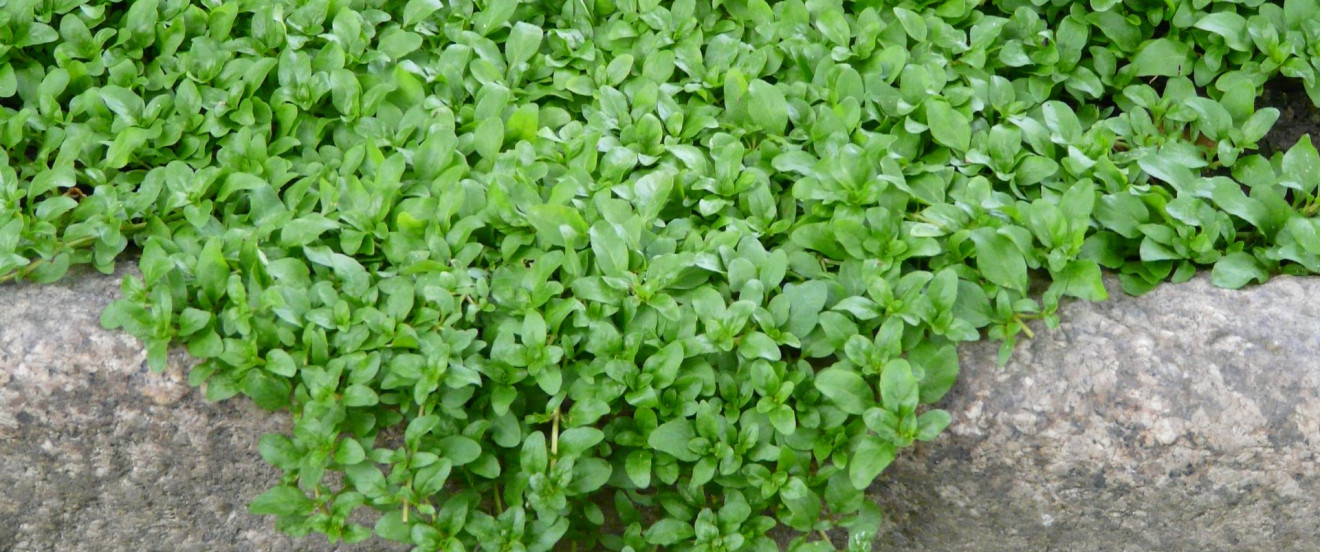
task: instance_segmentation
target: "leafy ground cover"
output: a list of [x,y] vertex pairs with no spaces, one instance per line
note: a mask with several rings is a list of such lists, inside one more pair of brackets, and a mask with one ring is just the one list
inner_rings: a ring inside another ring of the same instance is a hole
[[[1053,326],[1061,298],[1105,299],[1102,269],[1120,273],[1125,292],[1139,294],[1208,266],[1215,284],[1237,288],[1277,273],[1320,270],[1320,157],[1309,138],[1264,156],[1258,146],[1281,112],[1255,105],[1267,80],[1287,77],[1311,100],[1320,100],[1320,10],[1315,1],[1105,0],[789,1],[739,0],[245,0],[236,2],[5,0],[0,10],[0,281],[54,282],[76,263],[107,271],[132,247],[140,269],[101,321],[144,339],[156,370],[174,343],[203,361],[189,376],[214,401],[244,394],[263,407],[294,412],[292,434],[265,436],[259,452],[285,476],[250,506],[292,534],[405,542],[420,550],[775,550],[771,530],[793,530],[792,550],[834,550],[826,535],[846,533],[849,550],[867,550],[882,515],[862,494],[902,449],[937,436],[951,419],[934,407],[956,378],[958,341],[1002,339],[1001,363],[1034,318]],[[377,513],[371,527],[352,522],[366,509]]]

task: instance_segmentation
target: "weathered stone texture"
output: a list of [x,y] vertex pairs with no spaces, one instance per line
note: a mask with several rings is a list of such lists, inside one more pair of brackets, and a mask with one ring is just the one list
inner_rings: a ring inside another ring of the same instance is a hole
[[288,431],[289,416],[268,414],[245,399],[210,404],[184,380],[185,355],[174,356],[165,374],[148,372],[142,343],[122,332],[100,329],[100,312],[117,294],[121,273],[109,277],[84,269],[51,286],[0,285],[0,552],[88,551],[260,551],[382,549],[379,542],[370,547],[331,547],[322,536],[293,540],[273,530],[273,518],[252,516],[245,509],[249,501],[277,481],[279,473],[260,458],[256,446],[261,434]]
[[1320,280],[1284,277],[1244,290],[1218,290],[1201,275],[1187,284],[1166,285],[1139,299],[1123,295],[1114,280],[1109,282],[1111,300],[1100,304],[1073,303],[1062,308],[1062,325],[1053,331],[1035,325],[1036,338],[1023,342],[1006,368],[995,367],[996,344],[976,343],[961,350],[962,376],[943,405],[954,417],[948,433],[898,460],[871,491],[891,518],[891,527],[882,537],[886,550],[977,551],[1317,550],[1320,536]]

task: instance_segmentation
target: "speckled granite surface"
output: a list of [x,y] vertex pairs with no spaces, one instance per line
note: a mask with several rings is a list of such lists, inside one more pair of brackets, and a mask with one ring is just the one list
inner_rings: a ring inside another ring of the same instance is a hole
[[885,550],[976,551],[1135,551],[1320,550],[1320,279],[1277,278],[1264,285],[1236,291],[1213,288],[1203,275],[1186,284],[1166,285],[1139,299],[1123,295],[1114,280],[1109,282],[1111,301],[1098,304],[1073,303],[1063,308],[1061,326],[1053,331],[1037,326],[1037,337],[1021,344],[1012,361],[1003,369],[995,368],[995,344],[981,343],[962,348],[962,376],[945,402],[954,419],[949,432],[897,461],[871,492],[891,517],[891,528],[882,538]]
[[[900,458],[871,492],[891,518],[879,550],[953,551],[1317,550],[1320,527],[1320,279],[1278,278],[1263,286],[1237,291],[1217,290],[1200,278],[1183,285],[1167,285],[1140,299],[1123,296],[1113,284],[1109,303],[1066,305],[1061,327],[1023,343],[1007,368],[994,367],[995,344],[973,344],[962,349],[963,375],[944,405],[955,417],[950,432]],[[50,286],[0,286],[0,552],[65,551],[243,551],[336,550],[321,538],[291,540],[273,531],[270,520],[247,514],[245,505],[279,475],[259,458],[256,443],[262,433],[286,429],[287,417],[268,414],[242,399],[210,404],[183,382],[183,357],[173,357],[170,371],[156,376],[145,369],[145,351],[131,336],[100,329],[99,314],[117,292],[119,278],[83,271]],[[384,542],[340,550],[381,550]]]
[[274,531],[272,518],[252,516],[246,510],[247,503],[274,483],[280,474],[261,460],[256,446],[262,433],[287,431],[288,416],[269,414],[243,399],[210,404],[184,380],[185,356],[172,356],[169,371],[158,375],[147,371],[145,350],[137,340],[121,332],[104,331],[99,324],[100,311],[118,294],[119,277],[82,270],[51,286],[0,285],[0,552],[205,551],[380,550],[385,542],[368,547],[330,546],[323,537],[294,540]]

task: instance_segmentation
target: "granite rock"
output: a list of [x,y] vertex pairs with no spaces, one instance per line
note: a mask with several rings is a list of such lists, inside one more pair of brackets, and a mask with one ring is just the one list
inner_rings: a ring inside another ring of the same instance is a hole
[[186,354],[172,354],[167,371],[157,375],[147,370],[143,344],[123,332],[102,330],[98,320],[104,307],[118,295],[123,269],[112,277],[82,269],[52,285],[0,285],[0,552],[66,551],[273,551],[382,550],[389,542],[356,547],[331,545],[320,535],[293,540],[273,529],[273,518],[249,515],[246,504],[279,480],[279,472],[259,458],[257,443],[263,433],[288,432],[289,416],[265,412],[243,398],[211,404],[185,382]]
[[995,343],[970,344],[961,349],[962,375],[942,406],[951,412],[954,422],[944,435],[899,458],[870,491],[890,519],[880,539],[883,550],[942,551],[1048,551],[1317,550],[1320,534],[1320,279],[1277,277],[1266,284],[1239,290],[1215,289],[1204,274],[1184,284],[1167,284],[1140,298],[1123,295],[1114,279],[1108,282],[1111,300],[1099,304],[1071,303],[1061,308],[1062,322],[1054,331],[1035,325],[1036,337],[1020,344],[1008,366],[997,368]]

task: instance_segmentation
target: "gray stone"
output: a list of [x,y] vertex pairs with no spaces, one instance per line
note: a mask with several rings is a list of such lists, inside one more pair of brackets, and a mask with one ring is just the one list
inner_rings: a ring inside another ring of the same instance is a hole
[[1036,337],[1021,343],[1007,367],[995,367],[996,343],[971,344],[961,349],[962,375],[943,405],[954,420],[946,434],[899,458],[871,491],[889,518],[889,527],[881,536],[882,550],[981,551],[1317,550],[1320,528],[1320,279],[1278,277],[1263,285],[1240,290],[1214,289],[1203,275],[1185,284],[1165,285],[1141,298],[1126,297],[1111,279],[1109,301],[1100,304],[1072,303],[1061,309],[1062,323],[1055,331],[1035,325]]
[[278,481],[279,472],[260,459],[256,444],[263,433],[287,433],[290,423],[288,416],[267,413],[243,398],[210,404],[185,381],[186,354],[174,354],[164,374],[147,371],[143,344],[123,332],[102,330],[99,323],[100,312],[117,294],[122,271],[111,277],[83,269],[52,285],[0,285],[0,551],[205,551],[380,550],[390,543],[378,542],[356,547],[330,545],[321,535],[293,540],[273,530],[273,518],[249,515],[245,505]]

